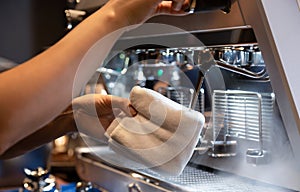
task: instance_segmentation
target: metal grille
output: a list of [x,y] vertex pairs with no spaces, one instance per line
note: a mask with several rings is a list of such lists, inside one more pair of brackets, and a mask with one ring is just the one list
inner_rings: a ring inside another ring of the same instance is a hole
[[[162,94],[172,100],[176,102],[181,104],[186,107],[191,108],[191,102],[195,91],[193,88],[183,87],[160,87],[158,90],[158,92]],[[204,112],[204,89],[201,89],[199,94],[198,97],[198,102],[196,102],[195,110],[197,111]]]
[[261,93],[241,91],[227,91],[215,90],[213,96],[213,112],[212,110],[213,118],[212,124],[213,128],[213,140],[216,140],[217,137],[222,137],[226,136],[242,138],[243,139],[255,141],[268,140],[270,139],[270,132],[269,134],[273,113],[273,106],[275,98],[274,93]]

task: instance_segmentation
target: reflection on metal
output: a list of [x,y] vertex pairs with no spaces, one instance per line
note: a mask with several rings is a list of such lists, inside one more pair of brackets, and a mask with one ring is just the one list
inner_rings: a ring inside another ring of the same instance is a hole
[[212,141],[212,146],[208,152],[208,155],[212,157],[227,157],[236,156],[237,141],[235,140],[227,141],[227,140],[225,141]]
[[247,157],[246,156],[247,163],[255,165],[266,164],[270,162],[271,160],[271,156],[269,152],[265,150],[259,149],[248,149],[246,153]]
[[96,185],[91,182],[77,182],[76,185],[76,192],[108,192],[108,191]]
[[44,169],[40,167],[36,168],[38,169],[32,170],[25,168],[24,171],[27,177],[24,179],[23,183],[23,187],[24,191],[33,192],[38,192],[36,191],[43,192],[58,192],[58,189],[56,189],[56,181],[54,176],[48,174],[48,170],[44,170]]
[[[86,152],[85,148],[77,148],[77,162],[76,167],[80,177],[89,180],[98,185],[103,186],[109,191],[124,191],[128,190],[128,187],[141,189],[141,191],[162,192],[180,191],[185,192],[197,191],[206,192],[232,191],[239,192],[251,191],[260,192],[272,191],[273,192],[290,192],[292,191],[257,181],[254,182],[253,180],[227,173],[191,164],[187,165],[181,175],[172,177],[164,177],[148,169],[135,171],[133,170],[122,169],[118,167],[115,167],[101,159],[101,155],[98,156],[91,152]],[[106,147],[94,147],[93,151],[97,149],[97,154],[101,154],[106,155],[107,152]],[[112,155],[112,158],[117,158],[117,156]],[[110,184],[112,180],[114,183]]]
[[191,98],[192,98],[194,94],[194,90],[192,88],[184,87],[159,87],[157,91],[168,98],[172,100],[185,106],[185,107],[189,107],[190,105]]
[[141,188],[140,187],[137,183],[130,183],[128,186],[128,192],[142,192]]
[[67,18],[67,27],[66,25],[67,30],[69,30],[73,29],[75,25],[79,22],[80,22],[85,18],[83,17],[87,14],[86,13],[85,11],[76,10],[69,9],[65,10],[66,20]]

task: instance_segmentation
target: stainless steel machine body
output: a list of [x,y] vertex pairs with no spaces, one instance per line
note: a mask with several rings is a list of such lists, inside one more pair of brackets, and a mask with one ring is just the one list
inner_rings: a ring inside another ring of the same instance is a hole
[[[161,23],[177,27],[188,33],[171,33],[153,28],[148,30],[137,28],[124,34],[116,44],[112,51],[128,49],[132,50],[153,48],[160,49],[185,49],[190,48],[194,50],[209,51],[216,60],[214,67],[221,71],[224,85],[215,87],[216,77],[215,70],[208,70],[204,77],[204,82],[206,89],[213,88],[208,99],[210,104],[208,108],[199,110],[205,113],[208,120],[202,136],[192,158],[181,179],[186,178],[188,183],[176,182],[176,178],[164,178],[145,170],[138,172],[131,170],[120,169],[110,166],[88,153],[80,151],[78,156],[81,167],[78,172],[84,178],[102,185],[113,175],[125,187],[132,183],[144,187],[145,191],[210,191],[218,190],[227,191],[271,191],[300,190],[300,185],[298,179],[300,175],[300,142],[300,91],[297,84],[299,80],[298,70],[300,70],[299,60],[297,54],[300,41],[300,26],[298,21],[300,17],[300,9],[299,2],[292,0],[283,1],[279,0],[239,0],[233,1],[230,13],[226,14],[219,11],[196,13],[184,17],[160,16],[150,19],[147,23]],[[198,179],[203,173],[203,168],[215,170],[219,173],[212,176],[213,182],[203,179]],[[91,167],[97,167],[99,175],[104,169],[104,175],[97,177],[97,172],[93,172]],[[201,45],[189,37],[190,33],[204,44]],[[239,53],[233,61],[225,55]],[[168,42],[168,48],[160,47],[162,41]],[[219,178],[220,174],[226,181],[224,185],[220,185],[224,180]],[[275,187],[265,187],[262,183],[270,184]],[[239,182],[241,178],[250,179],[245,182]],[[246,183],[247,187],[242,189],[238,187]],[[134,173],[143,176],[139,177],[133,177]],[[154,188],[145,187],[147,183]],[[255,63],[255,70],[250,66]],[[135,190],[141,190],[135,186]],[[189,182],[190,178],[194,182]],[[262,186],[258,189],[254,187]]]

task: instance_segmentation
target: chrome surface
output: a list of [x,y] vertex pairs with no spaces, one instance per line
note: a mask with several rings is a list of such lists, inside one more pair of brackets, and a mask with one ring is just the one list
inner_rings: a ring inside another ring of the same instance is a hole
[[[203,90],[203,94],[205,103],[196,109],[204,113],[209,112],[210,116],[206,116],[207,122],[198,145],[195,150],[195,156],[191,159],[191,163],[205,166],[258,180],[293,189],[297,189],[298,185],[294,179],[290,180],[281,180],[281,169],[285,169],[283,172],[293,177],[299,175],[298,169],[293,169],[295,163],[284,127],[281,118],[270,81],[269,75],[266,69],[266,65],[259,50],[259,44],[233,44],[224,45],[192,47],[152,48],[134,48],[121,52],[126,55],[143,53],[142,57],[136,59],[142,61],[139,68],[145,75],[145,69],[149,69],[153,70],[155,66],[144,64],[149,57],[151,61],[160,62],[167,66],[178,67],[183,71],[189,71],[189,65],[198,72],[198,77],[193,79],[196,92],[191,96],[192,91],[188,91],[190,87],[186,87],[187,91],[183,91],[185,87],[165,87],[157,90],[166,96],[186,106],[193,108],[193,103],[188,100],[196,101],[199,106],[199,90]],[[250,55],[247,61],[247,65],[234,62],[234,59],[224,61],[224,54],[229,50],[236,50],[237,46],[246,55]],[[126,71],[132,65],[124,58],[125,63],[119,66],[126,66],[119,71]],[[278,166],[284,162],[284,168],[272,169]],[[219,86],[219,82],[225,81],[225,86]],[[255,56],[253,49],[259,54]],[[221,72],[223,79],[219,77]],[[147,78],[155,76],[151,75]],[[259,166],[264,166],[263,169]]]
[[236,156],[237,152],[237,141],[235,140],[231,140],[229,141],[225,139],[224,141],[211,141],[211,146],[208,152],[208,155],[212,157],[218,158],[225,157],[229,157]]
[[[221,136],[222,142],[226,142],[228,137],[233,138],[238,137],[247,140],[252,140],[258,143],[257,149],[248,149],[246,153],[247,155],[247,162],[258,163],[268,163],[268,152],[265,151],[264,140],[270,143],[270,125],[273,119],[273,106],[275,98],[273,93],[268,94],[264,94],[264,100],[262,94],[255,92],[230,90],[226,91],[215,90],[213,96],[212,122],[213,140],[214,141],[218,140],[216,138]],[[256,158],[261,160],[259,161],[253,160]],[[217,154],[218,157],[223,154]],[[213,152],[212,155],[217,156]]]
[[142,192],[141,188],[140,187],[137,183],[130,183],[128,186],[128,192]]
[[[298,146],[300,145],[300,137],[299,133],[300,127],[300,108],[299,97],[300,93],[298,88],[299,76],[294,74],[294,70],[299,70],[299,66],[294,64],[298,61],[297,54],[297,50],[300,42],[300,38],[295,38],[300,30],[300,26],[296,23],[299,19],[299,11],[296,0],[285,3],[279,0],[275,0],[271,2],[267,0],[256,0],[255,3],[245,0],[239,0],[238,3],[243,14],[244,22],[252,26],[264,58],[267,70],[269,74],[272,86],[276,95],[278,105],[283,122],[295,157],[298,162],[300,159],[300,151]],[[284,33],[284,29],[288,29],[292,32],[288,36]],[[281,14],[277,14],[279,9]]]
[[[101,157],[94,155],[94,153],[89,153],[85,148],[77,149],[77,167],[79,175],[84,179],[87,179],[101,186],[105,186],[108,191],[114,192],[127,190],[129,185],[132,188],[136,188],[141,191],[145,191],[149,192],[156,191],[189,191],[187,192],[196,191],[207,192],[228,191],[243,192],[247,191],[266,192],[291,192],[293,191],[265,183],[249,179],[224,172],[205,167],[198,166],[194,164],[190,164],[186,167],[181,175],[174,177],[164,177],[148,170],[131,170],[115,167],[102,160]],[[96,147],[97,155],[102,149],[104,154],[106,150],[100,147]],[[109,183],[113,181],[113,185]]]
[[170,99],[176,101],[181,104],[187,107],[190,107],[191,105],[190,101],[194,94],[194,89],[190,88],[182,87],[173,88],[175,87],[161,87],[156,91],[164,95]]

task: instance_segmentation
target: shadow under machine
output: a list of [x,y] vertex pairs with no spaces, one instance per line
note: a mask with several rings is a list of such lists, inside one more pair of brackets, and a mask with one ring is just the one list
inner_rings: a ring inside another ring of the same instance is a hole
[[[144,25],[124,34],[114,46],[108,59],[98,71],[109,93],[125,97],[132,86],[137,85],[151,88],[182,104],[204,113],[207,121],[192,158],[182,174],[177,177],[163,177],[147,170],[139,171],[115,167],[81,148],[77,152],[77,172],[83,180],[89,181],[110,191],[192,191],[300,191],[299,179],[300,175],[300,138],[299,103],[300,94],[297,88],[297,73],[300,69],[297,56],[300,28],[296,21],[300,18],[300,6],[296,0],[281,1],[277,0],[247,0],[227,1],[217,1],[209,7],[196,7],[199,11],[184,17],[158,16],[151,19]],[[181,82],[186,76],[191,84]],[[112,187],[110,180],[115,181]],[[128,79],[121,79],[127,75]],[[168,85],[163,84],[166,80]],[[161,86],[156,87],[159,82]]]

